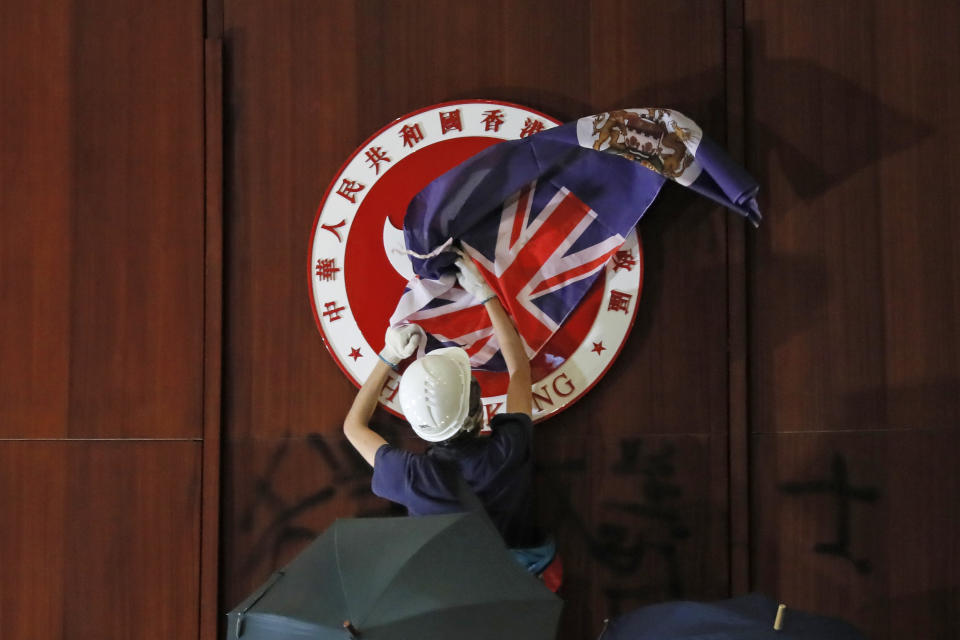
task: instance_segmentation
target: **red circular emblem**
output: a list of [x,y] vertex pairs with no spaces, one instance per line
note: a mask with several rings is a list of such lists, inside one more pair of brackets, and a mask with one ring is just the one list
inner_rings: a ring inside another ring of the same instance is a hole
[[[414,275],[406,254],[402,230],[403,217],[410,200],[432,180],[487,147],[505,140],[516,139],[561,124],[549,116],[512,103],[472,100],[430,106],[397,119],[374,134],[349,157],[326,190],[314,222],[309,269],[313,314],[328,351],[349,379],[358,386],[369,376],[383,347],[385,329],[409,279]],[[642,251],[636,231],[632,231],[575,311],[532,360],[534,420],[544,419],[571,405],[597,383],[618,355],[635,320],[642,283]],[[487,420],[504,410],[508,374],[474,371],[482,389]],[[380,394],[381,405],[402,418],[397,397],[399,374],[392,374]]]

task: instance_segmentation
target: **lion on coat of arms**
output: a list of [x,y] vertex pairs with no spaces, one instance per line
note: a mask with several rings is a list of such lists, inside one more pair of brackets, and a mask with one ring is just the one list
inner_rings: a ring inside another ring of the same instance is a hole
[[689,129],[679,125],[669,109],[649,108],[644,111],[617,110],[595,116],[593,128],[594,140],[593,148],[600,151],[605,143],[608,150],[628,159],[640,162],[648,168],[668,178],[677,179],[694,161],[685,144],[696,135]]

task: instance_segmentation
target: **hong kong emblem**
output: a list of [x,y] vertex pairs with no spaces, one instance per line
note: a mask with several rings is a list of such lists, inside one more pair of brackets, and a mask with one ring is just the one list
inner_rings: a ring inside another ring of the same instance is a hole
[[[327,349],[344,373],[357,387],[368,377],[383,346],[385,330],[408,281],[415,276],[406,253],[402,229],[404,213],[411,199],[434,179],[485,148],[503,141],[521,138],[560,124],[553,118],[518,105],[503,102],[474,100],[439,104],[410,113],[384,126],[354,151],[328,186],[314,221],[309,269],[314,317]],[[635,318],[641,290],[643,268],[642,251],[636,231],[632,231],[573,312],[532,360],[534,418],[538,421],[558,413],[586,394],[606,373],[625,342]],[[504,411],[507,373],[474,371],[481,386],[486,419]],[[379,394],[381,405],[401,416],[397,395],[400,373],[393,373]]]

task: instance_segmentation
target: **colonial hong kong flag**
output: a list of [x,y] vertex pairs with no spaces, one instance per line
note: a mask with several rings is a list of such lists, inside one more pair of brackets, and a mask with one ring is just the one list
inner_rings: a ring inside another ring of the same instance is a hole
[[760,222],[756,182],[715,144],[703,136],[700,126],[676,111],[654,108],[617,110],[585,118],[520,139],[494,145],[434,180],[410,202],[404,221],[404,237],[416,277],[409,282],[390,323],[416,322],[428,332],[428,349],[459,344],[468,350],[474,368],[502,371],[504,364],[486,312],[477,300],[456,285],[453,245],[460,244],[473,259],[514,320],[530,357],[536,354],[568,317],[658,194],[666,180],[672,180],[742,214],[756,224]]

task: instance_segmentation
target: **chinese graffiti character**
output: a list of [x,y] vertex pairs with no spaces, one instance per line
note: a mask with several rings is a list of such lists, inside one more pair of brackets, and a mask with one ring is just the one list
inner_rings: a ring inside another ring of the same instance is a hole
[[484,124],[484,130],[498,132],[500,127],[505,121],[502,110],[498,109],[494,109],[483,112],[484,117],[481,122]]
[[239,532],[256,535],[240,568],[240,575],[251,575],[264,561],[275,567],[289,545],[298,545],[316,538],[320,533],[307,524],[308,515],[324,507],[337,495],[348,495],[355,504],[353,513],[360,517],[397,515],[402,509],[378,499],[370,492],[371,469],[344,439],[332,444],[319,434],[308,434],[309,449],[315,456],[315,463],[308,466],[322,485],[315,490],[297,495],[284,495],[277,489],[282,475],[303,474],[303,462],[291,459],[291,444],[294,440],[288,432],[273,451],[264,469],[254,480],[254,498],[238,516]]
[[608,311],[623,311],[624,313],[628,313],[632,295],[627,293],[612,289],[608,306]]
[[328,231],[332,233],[337,237],[338,241],[342,243],[342,238],[339,233],[338,229],[346,224],[345,218],[339,222],[333,225],[326,224],[322,224],[321,228]]
[[326,310],[322,312],[322,315],[328,317],[329,322],[333,322],[341,319],[340,311],[341,312],[346,308],[343,306],[337,307],[335,302],[331,301],[324,304]]
[[455,129],[462,132],[461,117],[460,110],[458,109],[448,112],[439,112],[439,116],[441,125],[441,135]]
[[613,257],[614,268],[614,272],[618,272],[621,268],[627,271],[632,271],[632,269],[637,263],[637,261],[630,250],[622,250],[616,252]]
[[382,162],[392,162],[392,159],[383,151],[382,147],[376,146],[378,147],[372,147],[365,152],[368,165],[375,169],[376,174],[379,174],[380,164]]
[[[690,530],[682,520],[676,503],[682,496],[681,488],[672,481],[675,471],[673,462],[674,446],[667,442],[656,452],[645,453],[642,439],[627,439],[620,442],[620,459],[610,468],[616,474],[638,476],[641,480],[641,494],[643,498],[641,502],[607,501],[602,503],[603,508],[616,511],[638,518],[644,523],[642,539],[644,549],[660,556],[666,567],[666,586],[669,597],[674,598],[682,597],[684,591],[678,557],[678,543],[690,537]],[[630,593],[613,590],[608,596],[622,598]],[[610,604],[614,609],[621,605],[618,600]]]
[[673,463],[674,447],[669,443],[664,444],[658,453],[650,453],[641,459],[643,443],[640,439],[627,439],[620,442],[620,458],[611,468],[616,474],[639,475],[643,478],[642,494],[645,501],[641,504],[634,504],[612,501],[603,503],[608,507],[665,524],[669,531],[669,536],[674,539],[684,539],[689,537],[689,530],[680,520],[677,511],[669,505],[681,496],[680,487],[668,481],[676,474]]
[[327,258],[325,259],[318,259],[316,266],[316,274],[321,281],[334,281],[336,278],[336,273],[340,271],[341,269],[335,266],[335,258]]
[[568,481],[558,481],[557,472],[583,474],[589,469],[585,457],[538,464],[538,471],[552,489],[547,495],[559,503],[552,509],[561,515],[562,523],[572,527],[583,543],[589,556],[609,573],[603,586],[610,615],[616,615],[626,603],[645,600],[683,597],[685,590],[682,578],[681,561],[684,541],[690,537],[691,531],[684,521],[681,505],[682,489],[675,481],[674,446],[668,442],[656,449],[647,447],[639,438],[628,438],[619,442],[619,457],[607,468],[612,474],[635,479],[637,488],[626,493],[629,497],[600,502],[602,520],[596,525],[590,524],[574,506]]
[[366,186],[356,181],[344,178],[342,184],[337,190],[337,194],[343,197],[352,203],[356,203],[355,194],[363,190]]
[[849,560],[860,574],[869,574],[872,570],[872,563],[867,559],[854,558],[850,549],[851,536],[850,527],[851,501],[857,500],[873,504],[879,497],[879,493],[875,487],[855,487],[850,484],[845,457],[838,454],[834,458],[832,464],[832,477],[825,481],[791,482],[781,484],[780,488],[785,494],[797,496],[807,494],[834,494],[836,506],[836,540],[832,542],[821,542],[814,545],[813,550],[817,553],[837,556]]
[[413,147],[424,139],[424,136],[419,124],[413,125],[406,125],[401,128],[400,135],[403,141],[403,146]]
[[544,129],[544,125],[542,121],[532,118],[527,118],[521,131],[519,137],[522,138],[532,135],[541,131]]

